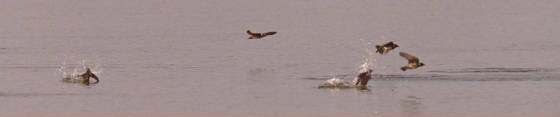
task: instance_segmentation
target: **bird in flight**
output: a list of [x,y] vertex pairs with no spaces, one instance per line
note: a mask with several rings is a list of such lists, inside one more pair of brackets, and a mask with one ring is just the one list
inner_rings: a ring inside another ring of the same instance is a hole
[[247,39],[259,39],[265,37],[269,35],[273,35],[277,33],[278,32],[273,32],[259,33],[254,33],[249,30],[247,30],[247,34],[248,34],[251,36]]
[[408,60],[408,64],[402,67],[401,68],[402,71],[405,71],[409,69],[415,69],[417,68],[425,65],[424,63],[420,62],[418,58],[417,57],[410,54],[403,52],[401,52],[398,54]]
[[376,45],[377,51],[375,52],[382,54],[382,55],[389,52],[389,51],[394,49],[398,47],[400,47],[396,44],[395,44],[391,41],[383,45]]

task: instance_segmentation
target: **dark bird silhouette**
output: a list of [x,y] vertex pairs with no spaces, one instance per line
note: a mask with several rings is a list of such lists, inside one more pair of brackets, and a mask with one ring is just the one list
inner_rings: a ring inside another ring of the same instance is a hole
[[95,79],[97,84],[98,81],[99,83],[99,80],[97,76],[91,72],[90,68],[86,68],[86,72],[80,75],[78,75],[78,77],[82,77],[82,78],[86,79],[86,82],[89,82],[89,79],[90,77]]
[[378,53],[383,54],[387,53],[391,50],[396,49],[394,48],[400,47],[396,44],[395,44],[391,41],[383,45],[376,45],[376,48]]
[[418,58],[414,56],[404,52],[401,52],[398,54],[408,60],[408,64],[402,67],[401,68],[402,71],[405,71],[409,69],[415,69],[417,68],[425,65],[424,63],[420,62]]
[[273,35],[277,33],[278,32],[273,32],[259,33],[253,33],[249,30],[247,30],[247,34],[248,34],[251,36],[247,39],[259,39],[265,37],[269,35]]
[[358,86],[359,87],[365,87],[370,79],[371,79],[372,75],[371,76],[372,70],[370,69],[368,69],[368,71],[360,73],[357,77],[357,79],[354,85]]

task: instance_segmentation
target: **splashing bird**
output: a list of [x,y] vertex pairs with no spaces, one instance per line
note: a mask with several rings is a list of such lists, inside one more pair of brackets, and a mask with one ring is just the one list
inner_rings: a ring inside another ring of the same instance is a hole
[[408,64],[402,67],[401,68],[402,71],[405,71],[409,69],[415,69],[417,68],[425,65],[424,63],[420,62],[418,58],[417,57],[410,54],[403,52],[401,52],[398,54],[408,60]]
[[[86,85],[99,83],[100,80],[99,79],[96,75],[91,72],[90,68],[86,68],[86,72],[83,73],[74,77],[67,77],[63,78],[63,81],[73,83],[81,83],[86,84]],[[91,81],[90,83],[90,78],[92,78],[96,80],[96,81],[92,83]]]
[[251,36],[247,39],[259,39],[265,37],[269,35],[273,35],[277,33],[278,32],[273,32],[259,33],[254,33],[249,30],[247,30],[247,34],[248,34]]
[[353,83],[347,82],[341,79],[337,78],[333,78],[328,80],[320,85],[319,86],[318,88],[332,88],[339,89],[352,88],[356,88],[362,90],[368,90],[366,84],[367,86],[368,81],[372,78],[372,74],[371,76],[372,70],[370,69],[366,70],[368,71],[362,72],[354,79]]
[[399,45],[393,43],[393,41],[391,41],[383,45],[376,45],[376,47],[377,51],[375,52],[382,54],[382,55],[389,52],[389,51],[394,49],[400,46],[397,46]]
[[370,79],[371,79],[372,75],[371,76],[372,71],[373,70],[369,69],[365,72],[363,72],[358,75],[355,81],[355,84],[353,84],[359,87],[366,87],[367,84]]

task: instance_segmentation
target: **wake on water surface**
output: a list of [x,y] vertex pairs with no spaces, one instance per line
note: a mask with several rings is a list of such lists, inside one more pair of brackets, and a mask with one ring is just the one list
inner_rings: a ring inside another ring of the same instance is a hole
[[[524,68],[502,67],[474,68],[451,69],[437,70],[431,70],[421,74],[388,74],[376,72],[376,71],[374,64],[377,60],[373,57],[377,54],[373,50],[368,47],[374,47],[368,42],[365,49],[366,53],[363,57],[363,63],[360,67],[359,74],[369,69],[373,69],[374,72],[372,77],[372,81],[420,81],[424,80],[439,81],[560,81],[560,68]],[[342,79],[347,76],[354,77],[354,83],[356,80],[355,72],[348,74],[344,74],[334,75],[334,77],[307,77],[302,79],[311,80],[327,80],[318,86],[320,87],[325,88],[344,88],[353,87],[353,83],[347,82]]]

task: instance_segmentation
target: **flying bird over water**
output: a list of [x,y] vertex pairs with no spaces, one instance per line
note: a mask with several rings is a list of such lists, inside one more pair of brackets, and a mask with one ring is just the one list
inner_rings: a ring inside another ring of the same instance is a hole
[[247,30],[247,34],[248,34],[251,36],[247,39],[259,39],[265,37],[269,35],[273,35],[277,33],[278,32],[273,32],[259,33],[254,33],[249,30]]
[[402,71],[405,71],[409,69],[415,69],[419,67],[424,66],[424,63],[420,62],[418,58],[417,57],[410,54],[403,52],[401,52],[398,54],[408,60],[408,64],[402,67],[401,68]]
[[383,45],[376,45],[377,51],[375,51],[381,54],[384,54],[389,52],[389,51],[394,49],[398,47],[400,47],[396,44],[395,44],[391,41]]

